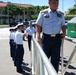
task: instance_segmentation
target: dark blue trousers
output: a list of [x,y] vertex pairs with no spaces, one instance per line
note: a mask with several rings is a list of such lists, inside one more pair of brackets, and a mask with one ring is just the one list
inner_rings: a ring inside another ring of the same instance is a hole
[[30,52],[31,50],[31,42],[32,36],[30,35],[28,35],[28,45]]
[[21,65],[23,60],[24,50],[23,45],[16,45],[16,49],[15,60],[14,60],[17,70],[17,71],[21,71],[22,70]]
[[10,45],[10,56],[13,57],[13,42],[15,41],[10,39],[9,43]]
[[61,43],[60,34],[59,34],[54,37],[49,36],[51,35],[43,34],[42,39],[42,47],[44,51],[48,58],[51,56],[51,62],[56,71],[58,72],[59,65],[60,55],[60,49]]
[[16,50],[16,43],[14,41],[13,46],[13,59],[14,61]]

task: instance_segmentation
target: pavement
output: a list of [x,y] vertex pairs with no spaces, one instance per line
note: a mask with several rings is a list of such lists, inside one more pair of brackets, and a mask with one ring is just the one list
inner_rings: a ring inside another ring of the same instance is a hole
[[[16,72],[16,67],[14,65],[12,60],[10,56],[9,43],[9,28],[0,28],[0,60],[1,58],[0,63],[0,75],[30,75],[31,68],[30,65],[30,53],[28,49],[27,41],[24,41],[24,48],[25,52],[24,57],[23,66],[22,64],[23,69],[25,72],[26,73],[22,74]],[[64,41],[63,49],[64,53],[64,69],[66,65],[73,50],[76,45],[76,43],[69,40],[67,40],[67,37]],[[66,75],[76,75],[76,52],[71,62],[70,63],[70,64],[65,74]],[[73,40],[75,41],[76,39],[74,38]]]
[[[63,70],[64,70],[67,63],[73,51],[75,46],[76,46],[76,43],[73,42],[66,39],[64,40],[63,49],[63,54],[64,58],[63,56],[64,63],[64,67]],[[75,53],[70,63],[70,65],[69,65],[67,70],[66,71],[65,75],[76,75],[76,52]],[[76,49],[74,50],[76,51]]]
[[24,46],[25,52],[24,50],[25,55],[24,53],[24,58],[22,67],[25,72],[26,73],[21,74],[17,72],[16,73],[16,68],[13,63],[12,58],[10,56],[9,41],[9,28],[0,28],[0,60],[1,58],[0,63],[0,75],[30,75],[31,70],[30,63],[30,53],[28,49],[27,41],[24,41]]

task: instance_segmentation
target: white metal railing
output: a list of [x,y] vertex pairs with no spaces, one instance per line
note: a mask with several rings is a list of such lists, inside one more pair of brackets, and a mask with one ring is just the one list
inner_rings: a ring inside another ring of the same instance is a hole
[[[57,73],[50,62],[45,54],[42,49],[39,45],[35,39],[36,38],[33,38],[32,47],[32,75],[58,75]],[[76,46],[75,45],[74,49],[71,54],[67,63],[65,67],[63,65],[64,64],[63,60],[64,62],[63,57],[64,57],[63,52],[63,44],[64,40],[62,41],[61,50],[61,73],[59,73],[59,75],[64,75],[68,68],[68,66],[69,66],[72,59],[75,54],[76,50]],[[68,40],[71,41],[72,43],[72,40]],[[62,68],[64,67],[64,69]],[[66,39],[66,38],[65,37],[65,39]]]
[[[74,54],[75,56],[76,49],[76,45],[74,48],[68,60],[68,63],[67,61],[65,68],[63,65],[64,63],[63,56],[64,58],[63,51],[63,46],[64,42],[63,44],[64,40],[63,39],[61,46],[61,71],[60,75],[64,75],[68,68],[68,66],[69,66],[71,61],[72,61]],[[65,37],[65,39],[71,42],[76,43],[76,41],[72,40],[71,38]],[[64,69],[62,68],[64,67]]]
[[66,66],[63,71],[62,75],[64,75],[67,69],[68,69],[68,65],[69,66],[72,59],[76,51],[76,46],[75,46],[73,51],[72,52],[66,65]]
[[[64,69],[63,69],[63,67],[62,67],[62,72],[61,73],[62,75],[64,75],[68,68],[68,66],[70,65],[70,63],[73,58],[76,52],[76,46],[74,48],[68,60],[68,61]],[[70,41],[70,42],[76,43],[76,41],[73,41],[71,38],[65,37],[66,40]],[[63,55],[62,55],[62,61],[63,61]],[[63,62],[62,62],[62,65],[63,65]],[[63,54],[63,53],[62,53]]]
[[64,57],[63,52],[63,48],[64,40],[62,40],[61,47],[61,54],[60,52],[61,56],[61,75],[63,72],[63,65],[64,63],[63,60],[64,62],[63,57],[64,59],[63,55]]
[[33,38],[32,47],[32,75],[58,75],[54,68],[50,62],[45,54],[42,49],[39,45],[35,39],[36,38]]

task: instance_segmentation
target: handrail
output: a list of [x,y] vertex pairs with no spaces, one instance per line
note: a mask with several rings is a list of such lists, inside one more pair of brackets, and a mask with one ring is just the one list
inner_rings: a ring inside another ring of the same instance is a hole
[[74,41],[73,38],[67,37],[66,35],[65,40],[67,40],[73,43],[76,43],[75,39]]
[[76,51],[76,47],[75,45],[74,49],[71,54],[68,61],[64,70],[63,71],[62,75],[64,75],[68,67],[69,66],[72,59]]
[[[32,47],[33,49],[32,49],[32,69],[33,71],[32,71],[34,75],[46,75],[44,73],[45,70],[44,67],[46,67],[46,70],[47,70],[48,75],[58,75],[55,69],[54,68],[49,60],[48,59],[46,55],[45,54],[40,46],[37,42],[35,38],[33,38],[33,47]],[[35,73],[37,68],[37,72],[40,72],[39,74]],[[36,57],[38,56],[38,59]],[[35,66],[38,66],[35,68]],[[40,72],[40,71],[43,71],[43,72]],[[38,62],[36,62],[37,60]],[[39,69],[40,71],[38,71]],[[36,53],[36,52],[38,52]],[[35,47],[36,47],[36,48]],[[34,48],[35,48],[35,49]],[[34,55],[35,54],[35,55]],[[35,58],[36,58],[36,59]],[[39,60],[39,61],[38,60]],[[34,61],[35,61],[35,62]],[[35,62],[36,62],[36,63]],[[37,64],[37,65],[36,65]]]
[[63,58],[64,54],[63,56],[63,46],[64,40],[62,40],[61,47],[61,73],[63,73],[63,65],[64,63],[63,60],[64,62]]
[[[70,63],[76,52],[76,46],[75,46],[71,54],[65,67],[63,71],[62,69],[62,75],[64,75],[66,71],[67,70],[69,65],[70,65]],[[65,40],[70,41],[68,42],[76,43],[76,41],[75,41],[72,39],[68,37],[65,37]]]

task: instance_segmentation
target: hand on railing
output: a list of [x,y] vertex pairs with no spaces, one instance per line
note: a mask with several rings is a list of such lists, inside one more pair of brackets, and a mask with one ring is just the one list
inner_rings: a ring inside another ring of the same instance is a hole
[[64,32],[63,34],[62,32],[61,35],[60,39],[63,40],[64,40],[65,36]]
[[38,38],[37,41],[38,42],[40,46],[42,46],[42,42],[41,38]]

